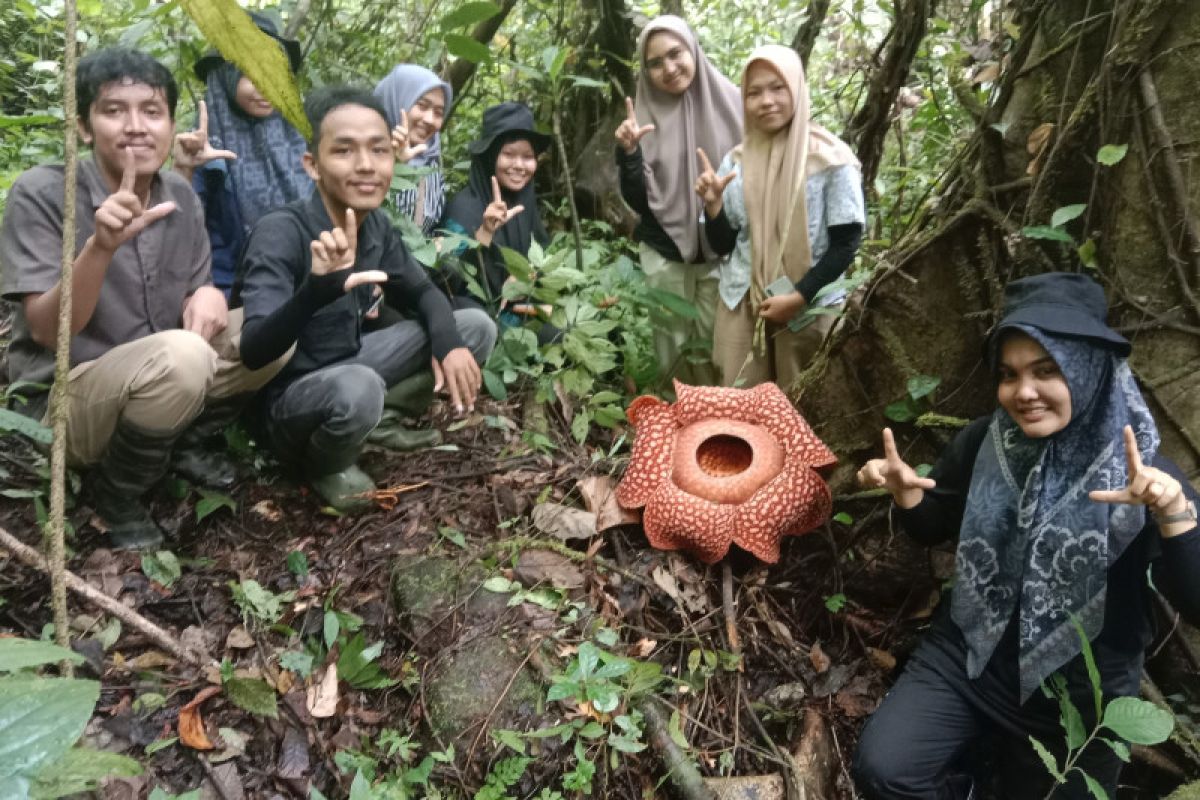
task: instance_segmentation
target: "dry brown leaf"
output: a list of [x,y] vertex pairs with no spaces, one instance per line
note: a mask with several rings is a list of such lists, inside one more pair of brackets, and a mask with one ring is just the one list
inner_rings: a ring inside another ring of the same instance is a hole
[[867,716],[874,711],[878,703],[877,698],[848,690],[838,692],[835,696],[834,702],[846,715],[852,718],[859,718]]
[[896,658],[889,651],[868,646],[867,651],[868,658],[875,666],[884,671],[890,672],[896,667]]
[[647,638],[642,638],[631,647],[629,652],[629,656],[634,658],[641,659],[647,658],[654,650],[657,646],[657,641]]
[[538,584],[548,583],[556,588],[573,589],[583,587],[585,580],[584,575],[571,560],[557,553],[540,549],[531,549],[520,552],[514,571],[516,579],[528,587]]
[[200,691],[192,701],[182,707],[179,712],[178,723],[178,730],[180,741],[185,745],[193,749],[202,750],[211,750],[215,747],[207,735],[199,707],[205,700],[221,691],[220,687],[209,686]]
[[226,639],[225,645],[227,649],[247,649],[255,646],[255,641],[244,627],[239,625],[234,627],[229,633]]
[[577,485],[586,508],[596,516],[596,531],[601,532],[620,525],[635,524],[641,520],[638,511],[621,507],[615,496],[616,483],[610,476],[604,475],[588,476],[578,481]]
[[167,666],[173,664],[176,660],[171,656],[158,650],[151,650],[143,653],[128,662],[131,669],[140,671],[153,669]]
[[267,521],[274,523],[280,522],[283,518],[283,512],[273,499],[264,499],[255,504],[251,508],[252,511]]
[[972,78],[971,83],[977,86],[983,83],[992,83],[1000,76],[1001,70],[999,63],[993,61],[982,65]]
[[325,718],[332,717],[336,711],[339,697],[338,692],[338,682],[336,662],[329,664],[320,682],[308,688],[306,707],[313,718]]
[[274,683],[276,691],[281,695],[286,695],[292,689],[296,682],[296,677],[293,672],[286,670],[281,670],[275,680]]
[[818,642],[813,644],[810,650],[809,655],[810,662],[817,673],[824,673],[830,668],[832,662],[828,655],[826,655]]
[[596,515],[586,511],[547,501],[534,507],[531,516],[534,525],[543,532],[563,540],[589,538],[596,535]]
[[1031,176],[1035,176],[1039,173],[1041,166],[1041,159],[1047,150],[1055,125],[1047,122],[1036,127],[1027,138],[1027,151],[1032,157],[1027,167],[1026,173]]

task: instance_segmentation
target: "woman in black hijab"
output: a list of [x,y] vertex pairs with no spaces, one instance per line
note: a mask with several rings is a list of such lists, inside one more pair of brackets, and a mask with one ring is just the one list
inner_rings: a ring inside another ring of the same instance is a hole
[[[539,307],[526,303],[504,301],[500,295],[509,276],[501,248],[509,248],[527,257],[533,241],[544,247],[550,240],[541,219],[533,179],[537,169],[537,157],[550,146],[550,137],[535,130],[531,109],[521,103],[505,102],[484,110],[482,136],[468,146],[472,159],[467,185],[450,200],[440,227],[448,231],[471,237],[479,242],[479,283],[487,299],[472,296],[462,281],[451,287],[452,303],[458,308],[469,306],[483,307],[496,314],[502,328],[521,324],[523,317],[538,317]],[[544,322],[538,333],[539,343],[545,344],[558,336],[559,331]],[[458,252],[459,258],[472,258],[464,252]]]

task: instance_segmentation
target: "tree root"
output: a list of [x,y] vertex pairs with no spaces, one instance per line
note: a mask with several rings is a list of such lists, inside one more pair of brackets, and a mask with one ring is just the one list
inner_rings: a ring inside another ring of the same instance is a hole
[[716,800],[716,795],[706,784],[695,764],[675,743],[670,736],[668,725],[651,698],[637,705],[645,721],[648,741],[665,766],[668,777],[680,796],[688,800]]
[[[140,614],[116,600],[104,594],[73,573],[64,569],[63,576],[66,588],[145,635],[161,648],[182,661],[194,666],[205,666],[209,659],[187,647],[175,637]],[[49,574],[49,568],[45,560],[35,549],[24,544],[0,527],[0,545],[14,554],[20,561],[28,566]]]

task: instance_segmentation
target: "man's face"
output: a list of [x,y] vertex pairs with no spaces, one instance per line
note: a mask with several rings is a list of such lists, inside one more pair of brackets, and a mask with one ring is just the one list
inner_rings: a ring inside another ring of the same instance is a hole
[[175,130],[164,90],[128,78],[103,85],[88,111],[87,119],[79,121],[80,135],[84,142],[92,146],[96,163],[112,188],[117,188],[125,169],[129,152],[133,152],[138,178],[152,177],[164,164],[169,154]]
[[394,158],[387,121],[374,110],[360,105],[348,104],[333,109],[322,119],[317,154],[305,153],[304,167],[316,184],[326,204],[341,211],[349,207],[359,211],[369,211],[379,207],[384,201],[392,179]]

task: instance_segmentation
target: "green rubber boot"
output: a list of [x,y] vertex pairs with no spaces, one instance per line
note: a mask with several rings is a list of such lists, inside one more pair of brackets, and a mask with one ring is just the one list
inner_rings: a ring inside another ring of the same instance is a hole
[[384,408],[393,409],[407,416],[414,417],[423,416],[428,410],[433,400],[434,377],[431,371],[425,370],[403,379],[389,389],[385,395]]
[[149,514],[142,497],[166,472],[172,447],[180,432],[163,432],[146,430],[122,418],[117,424],[100,461],[89,472],[88,481],[94,509],[107,528],[112,547],[116,549],[147,549],[159,547],[163,542],[163,532]]
[[367,441],[372,444],[394,451],[405,452],[423,449],[435,446],[442,443],[442,433],[436,429],[414,429],[403,426],[396,418],[389,419],[385,418],[368,434]]
[[311,478],[310,483],[327,504],[343,514],[366,510],[372,503],[370,494],[376,487],[372,478],[356,465],[351,465],[342,471]]

